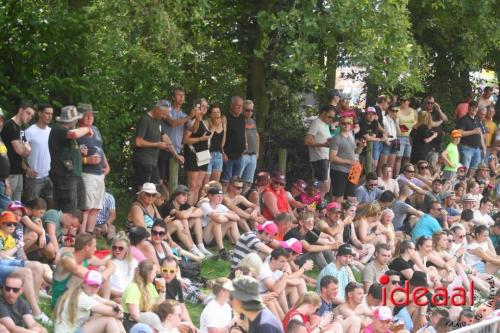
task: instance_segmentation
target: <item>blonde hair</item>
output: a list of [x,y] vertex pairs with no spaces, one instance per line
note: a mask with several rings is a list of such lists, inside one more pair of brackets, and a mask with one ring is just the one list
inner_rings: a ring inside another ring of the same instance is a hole
[[[125,243],[126,247],[126,254],[125,259],[128,263],[128,270],[130,270],[130,264],[133,258],[132,259],[131,250],[131,245],[130,241],[128,237],[124,231],[119,231],[114,238],[111,245],[115,245],[116,242],[121,242]],[[111,257],[112,256],[113,260],[115,258],[112,251]]]
[[221,292],[224,288],[223,289],[224,284],[230,281],[232,281],[225,277],[221,277],[211,281],[211,285],[212,293],[216,296]]
[[432,120],[429,112],[425,111],[422,111],[418,113],[417,120],[415,127],[416,128],[420,127],[421,125],[425,125],[430,128]]
[[370,217],[375,216],[380,213],[381,213],[382,209],[382,208],[378,202],[376,201],[372,201],[367,207],[363,215],[366,217]]
[[238,267],[242,267],[243,266],[248,268],[254,271],[257,276],[260,272],[263,262],[260,256],[256,253],[249,253],[239,262]]
[[68,311],[69,322],[73,325],[76,323],[77,317],[77,313],[79,301],[79,295],[82,289],[83,284],[83,280],[78,283],[76,283],[69,287],[69,289],[64,292],[58,301],[55,312],[57,322],[62,322],[62,315],[63,311]]
[[154,304],[152,297],[148,291],[147,286],[149,282],[147,281],[148,275],[155,268],[155,264],[149,260],[143,260],[138,266],[134,277],[134,281],[137,285],[141,295],[140,304],[139,304],[141,313],[142,312],[152,311],[151,310]]
[[317,307],[321,305],[321,299],[319,295],[316,292],[308,291],[300,297],[296,304],[295,303],[295,308],[297,308],[305,304],[309,304],[315,306],[313,307]]
[[201,191],[201,197],[199,198],[203,198],[206,197],[209,189],[213,187],[217,188],[221,190],[222,190],[222,184],[218,181],[213,180],[211,181],[210,181],[204,185]]
[[437,250],[437,247],[440,240],[442,236],[446,236],[447,238],[447,233],[444,231],[439,231],[434,233],[433,232],[432,239],[432,246],[433,250]]

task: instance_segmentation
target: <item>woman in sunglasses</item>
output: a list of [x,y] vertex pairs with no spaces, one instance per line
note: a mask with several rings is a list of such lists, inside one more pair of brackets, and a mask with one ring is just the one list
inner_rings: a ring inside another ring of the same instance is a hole
[[85,333],[89,332],[96,333],[105,333],[109,332],[124,333],[126,332],[121,322],[123,318],[124,314],[120,305],[112,301],[103,298],[97,295],[103,281],[101,273],[97,271],[88,271],[83,280],[79,283],[73,285],[62,295],[57,305],[56,310],[55,333],[66,333],[70,332],[79,333]]
[[138,265],[138,261],[131,256],[131,249],[130,240],[123,231],[120,231],[113,240],[112,245],[112,250],[111,255],[115,270],[110,276],[111,294],[112,299],[120,299],[125,289],[132,281],[134,277],[135,270]]
[[161,283],[159,284],[159,293],[153,284],[157,270],[155,263],[149,260],[145,260],[140,262],[136,270],[133,282],[128,285],[123,293],[121,303],[124,309],[124,318],[123,322],[127,332],[138,320],[141,312],[145,312],[152,311],[154,305],[159,304],[165,300],[165,285]]
[[159,194],[157,190],[156,185],[152,183],[144,183],[141,188],[137,195],[137,199],[131,206],[127,216],[128,224],[128,228],[135,226],[144,227],[150,229],[154,223],[155,219],[161,219],[161,216],[158,210],[154,204],[156,198]]

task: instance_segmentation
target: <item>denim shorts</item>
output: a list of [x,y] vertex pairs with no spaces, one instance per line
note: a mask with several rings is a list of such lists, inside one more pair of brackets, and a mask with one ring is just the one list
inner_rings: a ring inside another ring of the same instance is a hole
[[399,136],[398,138],[400,143],[400,147],[398,151],[397,152],[397,157],[402,157],[410,159],[411,155],[412,148],[410,142],[409,137],[405,136]]
[[253,183],[254,176],[257,164],[257,155],[243,154],[241,160],[241,166],[240,177],[247,183]]
[[382,143],[382,147],[381,154],[382,155],[386,156],[395,154],[396,152],[396,141],[394,140],[389,143],[389,145]]
[[208,165],[208,166],[206,173],[211,175],[212,171],[217,172],[221,172],[223,167],[223,156],[221,152],[217,151],[213,151],[212,153],[211,151],[211,159]]
[[462,162],[462,164],[468,169],[472,168],[476,170],[481,160],[481,150],[480,148],[476,148],[461,144],[460,146],[460,150]]
[[372,159],[375,160],[379,160],[379,158],[383,148],[383,143],[379,141],[374,141],[372,147],[373,147],[372,152]]
[[242,157],[235,159],[229,159],[224,163],[223,172],[221,177],[221,181],[224,182],[229,182],[232,177],[236,176],[240,176],[242,164]]
[[0,259],[0,283],[3,283],[6,277],[11,273],[19,268],[21,268],[25,267],[25,261],[23,260],[11,259]]

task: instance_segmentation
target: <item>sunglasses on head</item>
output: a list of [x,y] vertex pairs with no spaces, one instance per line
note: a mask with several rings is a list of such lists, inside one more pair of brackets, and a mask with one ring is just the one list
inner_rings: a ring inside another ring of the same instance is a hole
[[14,291],[12,292],[17,293],[19,292],[21,288],[16,288],[12,287],[4,286],[4,290],[7,292],[9,292]]
[[161,272],[162,271],[164,273],[168,273],[172,274],[176,273],[177,270],[176,269],[172,269],[162,268]]
[[123,251],[125,248],[121,246],[112,246],[112,250],[115,251]]
[[160,231],[152,230],[151,234],[157,236],[163,236],[165,235],[165,231]]

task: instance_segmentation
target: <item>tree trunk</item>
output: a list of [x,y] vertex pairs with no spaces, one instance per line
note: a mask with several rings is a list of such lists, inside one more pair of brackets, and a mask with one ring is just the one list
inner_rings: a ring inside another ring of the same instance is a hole
[[328,45],[326,52],[327,61],[326,66],[326,72],[325,93],[331,90],[335,89],[336,84],[337,54],[338,56],[337,45]]

